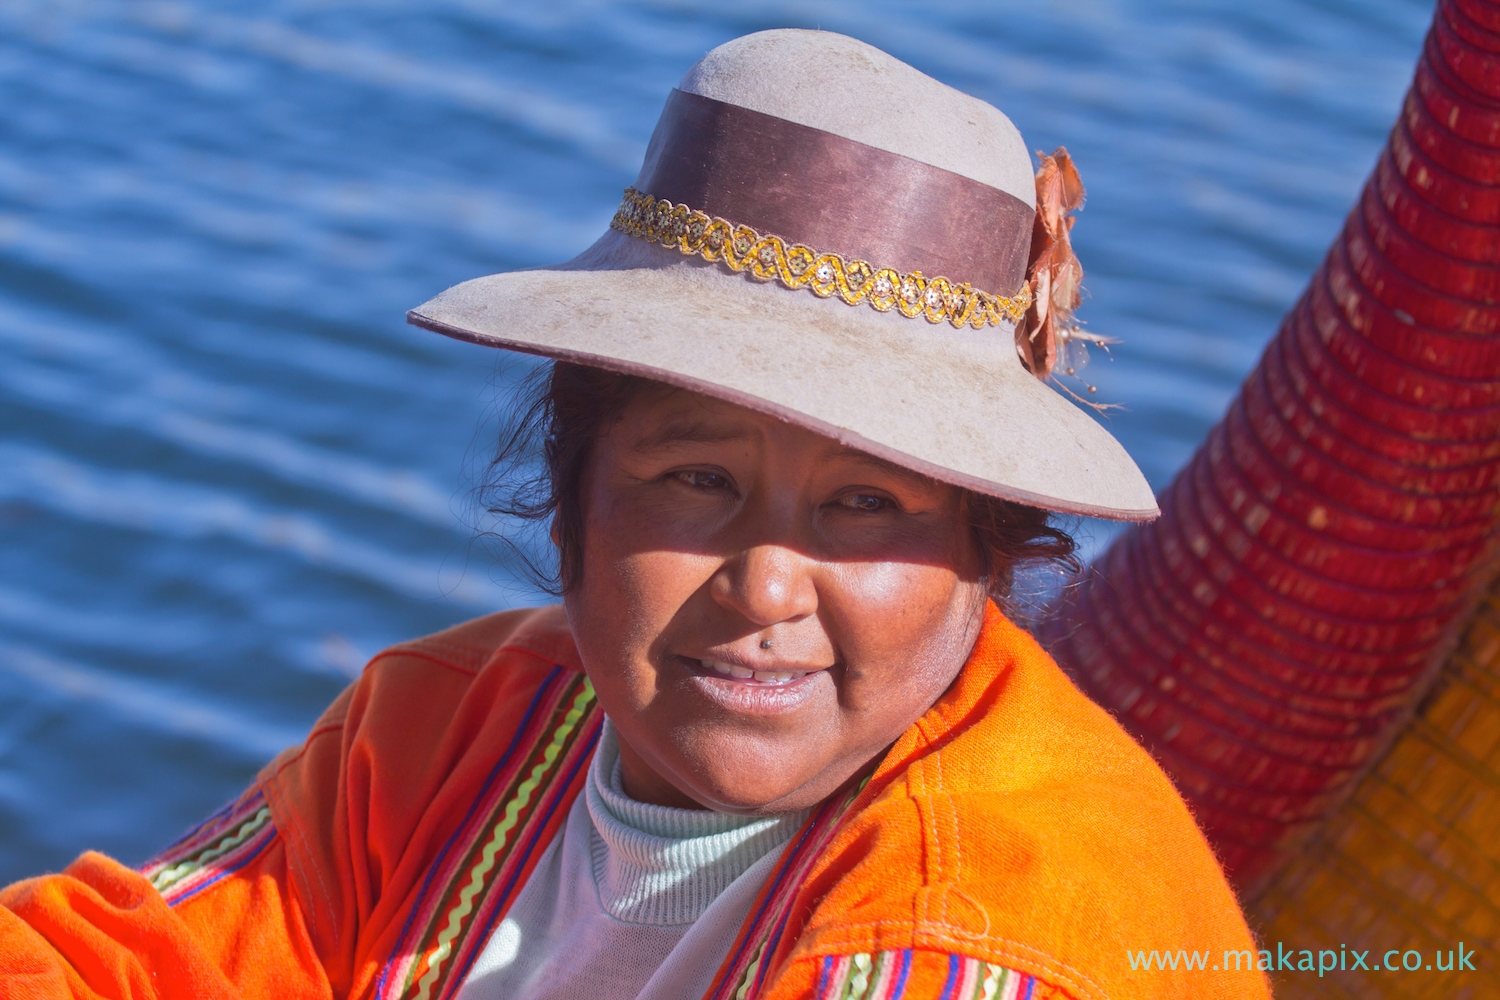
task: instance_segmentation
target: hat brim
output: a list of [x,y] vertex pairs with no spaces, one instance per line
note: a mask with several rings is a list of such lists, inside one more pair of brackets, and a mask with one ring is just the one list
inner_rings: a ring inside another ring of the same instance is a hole
[[408,313],[410,323],[458,339],[646,377],[774,415],[867,453],[959,487],[1055,511],[1117,520],[1146,521],[1160,514],[1148,482],[1123,447],[1087,414],[1025,370],[1017,357],[1010,327],[959,330],[763,282],[612,230],[574,261],[547,268],[489,275],[457,285]]

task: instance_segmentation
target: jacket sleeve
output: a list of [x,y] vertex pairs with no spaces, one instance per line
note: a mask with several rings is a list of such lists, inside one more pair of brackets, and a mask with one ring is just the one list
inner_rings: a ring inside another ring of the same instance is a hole
[[327,1000],[333,995],[305,928],[302,911],[289,888],[287,853],[258,789],[252,789],[138,872],[97,853],[85,853],[62,873],[26,880],[0,890],[0,999],[52,1000],[66,998],[130,998],[134,1000],[224,1000],[268,996],[298,1000]]

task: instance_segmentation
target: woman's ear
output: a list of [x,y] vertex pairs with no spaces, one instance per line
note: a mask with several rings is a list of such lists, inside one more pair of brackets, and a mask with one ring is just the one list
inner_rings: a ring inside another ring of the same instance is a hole
[[549,523],[549,537],[555,547],[561,549],[561,512],[559,508],[555,507]]

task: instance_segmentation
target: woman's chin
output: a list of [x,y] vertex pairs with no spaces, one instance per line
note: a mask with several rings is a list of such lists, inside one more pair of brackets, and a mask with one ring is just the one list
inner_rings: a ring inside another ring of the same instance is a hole
[[[755,753],[748,753],[743,739],[723,741],[710,740],[690,750],[691,759],[712,761],[721,765],[694,769],[691,779],[680,782],[679,788],[692,799],[712,810],[742,815],[774,815],[806,809],[816,805],[837,789],[847,776],[839,776],[839,762],[819,762],[813,754],[789,752],[779,748],[759,747]],[[746,760],[754,760],[754,766],[745,766]]]
[[693,797],[708,808],[718,812],[749,816],[768,816],[794,812],[815,805],[821,798],[815,794],[808,794],[801,788],[732,787],[696,793]]

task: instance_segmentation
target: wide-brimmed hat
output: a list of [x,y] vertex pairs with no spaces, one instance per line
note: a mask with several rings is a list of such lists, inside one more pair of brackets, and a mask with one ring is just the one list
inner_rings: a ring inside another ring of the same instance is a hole
[[605,235],[576,258],[558,265],[475,278],[450,289],[408,313],[409,322],[455,338],[651,378],[766,412],[943,482],[1052,510],[1122,520],[1147,520],[1158,514],[1151,488],[1122,446],[1094,419],[1022,365],[1014,333],[1037,292],[1026,276],[1036,217],[1036,182],[1021,134],[1004,114],[855,39],[822,31],[774,30],[744,36],[708,52],[669,96],[638,176]]

